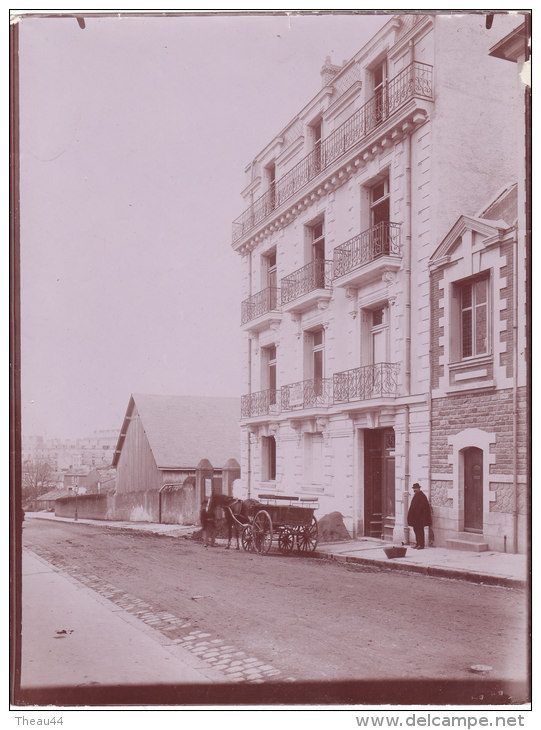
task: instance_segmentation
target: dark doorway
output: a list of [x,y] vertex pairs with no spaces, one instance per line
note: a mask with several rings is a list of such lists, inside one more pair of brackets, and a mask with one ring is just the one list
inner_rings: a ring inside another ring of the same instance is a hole
[[464,465],[464,530],[478,533],[482,533],[483,528],[483,453],[481,449],[474,447],[463,449]]
[[392,539],[395,520],[395,435],[393,429],[374,429],[364,431],[364,454],[365,458],[364,479],[364,534],[368,536],[388,539]]

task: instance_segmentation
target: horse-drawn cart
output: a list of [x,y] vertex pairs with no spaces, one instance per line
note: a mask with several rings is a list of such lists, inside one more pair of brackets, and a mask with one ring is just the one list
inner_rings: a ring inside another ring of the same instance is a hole
[[259,494],[259,500],[252,508],[249,520],[242,528],[241,539],[242,546],[246,550],[252,550],[261,554],[269,553],[273,540],[277,541],[278,548],[285,554],[291,552],[296,544],[298,550],[302,552],[311,552],[316,549],[318,537],[318,527],[314,512],[318,507],[318,499],[279,495]]

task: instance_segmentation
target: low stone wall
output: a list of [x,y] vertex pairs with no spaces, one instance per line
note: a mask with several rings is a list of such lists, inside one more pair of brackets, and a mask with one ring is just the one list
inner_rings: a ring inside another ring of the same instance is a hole
[[199,522],[199,507],[196,503],[195,482],[182,487],[166,488],[160,494],[157,490],[133,492],[122,494],[86,494],[60,498],[55,501],[55,516],[74,518],[77,505],[77,514],[79,518],[133,522],[147,522],[190,525]]
[[55,501],[55,516],[68,517],[74,518],[76,510],[79,518],[94,519],[111,519],[107,516],[111,508],[111,504],[112,496],[105,494],[84,494],[77,497],[66,497],[60,498]]
[[164,488],[161,493],[161,522],[168,524],[182,524],[189,525],[194,524],[198,521],[199,515],[199,508],[196,504],[195,483],[186,486],[178,487]]
[[139,522],[159,522],[159,493],[156,489],[152,491],[145,491],[131,492],[115,495],[112,512],[114,516],[111,518],[120,521]]

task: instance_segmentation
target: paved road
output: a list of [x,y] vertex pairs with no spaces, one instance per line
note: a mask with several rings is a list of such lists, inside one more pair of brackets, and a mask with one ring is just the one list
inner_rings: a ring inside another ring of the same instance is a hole
[[523,681],[527,678],[526,596],[521,590],[479,585],[422,576],[386,573],[302,557],[275,555],[262,556],[220,548],[206,549],[190,540],[127,532],[87,525],[30,520],[24,526],[23,545],[204,660],[227,679],[246,682],[365,679],[470,679],[472,665],[489,665],[492,678]]

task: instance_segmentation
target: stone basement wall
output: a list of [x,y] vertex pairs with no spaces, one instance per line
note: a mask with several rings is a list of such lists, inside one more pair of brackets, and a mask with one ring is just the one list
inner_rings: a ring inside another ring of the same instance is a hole
[[[431,471],[435,473],[452,473],[455,465],[451,463],[452,449],[447,438],[469,428],[477,428],[484,431],[496,434],[496,442],[491,451],[495,456],[495,462],[490,465],[490,474],[513,474],[513,394],[511,389],[489,393],[457,394],[432,401],[432,438]],[[527,448],[528,444],[527,423],[527,409],[526,388],[518,388],[518,427],[517,440],[518,474],[525,477],[527,473]]]
[[[513,442],[513,393],[511,389],[489,393],[456,394],[432,401],[432,428],[431,473],[438,476],[432,480],[430,497],[434,515],[434,531],[437,545],[444,545],[447,538],[455,536],[460,529],[456,519],[456,508],[449,494],[458,465],[453,462],[453,446],[448,442],[451,437],[467,429],[475,429],[495,435],[495,442],[490,446],[489,485],[492,495],[485,521],[484,536],[491,549],[512,551],[514,494],[513,477],[513,460],[515,447],[517,456],[518,542],[519,553],[528,550],[528,516],[530,512],[530,503],[528,489],[528,402],[526,388],[519,388],[517,392],[517,439],[516,448]],[[442,477],[446,474],[450,476],[448,480]]]

